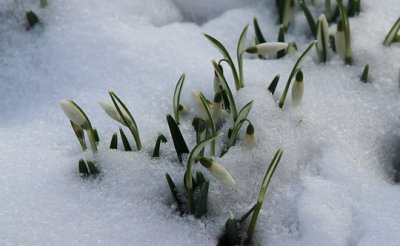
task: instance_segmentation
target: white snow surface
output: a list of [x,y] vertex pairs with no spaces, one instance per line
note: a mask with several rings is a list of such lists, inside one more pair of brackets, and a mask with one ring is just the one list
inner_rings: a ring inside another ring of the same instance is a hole
[[[276,150],[282,147],[284,155],[271,182],[258,220],[253,242],[257,245],[400,245],[400,186],[393,182],[393,162],[397,160],[400,146],[400,96],[399,86],[400,46],[383,47],[382,41],[400,13],[398,0],[375,1],[363,0],[361,14],[350,19],[354,65],[346,66],[341,58],[333,52],[327,64],[320,64],[314,51],[303,63],[305,89],[303,101],[299,107],[291,106],[290,95],[282,111],[266,88],[276,74],[282,75],[276,94],[281,93],[294,63],[311,38],[303,13],[298,11],[286,39],[297,42],[299,52],[281,59],[258,60],[246,55],[244,64],[246,86],[234,95],[240,107],[254,99],[254,104],[249,116],[255,128],[259,143],[256,149],[248,149],[241,145],[241,132],[237,143],[223,158],[214,158],[228,170],[236,180],[236,186],[226,187],[199,166],[210,182],[208,217],[178,216],[164,174],[169,173],[182,192],[184,168],[178,163],[165,117],[167,113],[173,114],[172,99],[175,85],[181,73],[187,74],[180,102],[192,108],[191,92],[201,90],[210,101],[213,97],[213,72],[210,59],[220,59],[221,55],[201,34],[208,33],[219,39],[233,55],[240,31],[257,16],[268,41],[275,41],[278,33],[275,1],[209,1],[155,0],[141,1],[69,0],[51,0],[44,10],[36,0],[3,0],[0,4],[0,168],[0,245],[216,245],[227,218],[234,216],[239,217],[254,204],[266,169]],[[118,129],[119,124],[108,117],[98,104],[99,100],[111,101],[107,95],[112,89],[128,106],[136,120],[144,147],[142,151],[125,152],[108,148],[112,134]],[[68,121],[58,104],[64,99],[72,99],[82,107],[98,130],[101,139],[98,153],[82,152]],[[79,178],[77,161],[81,158],[95,160],[102,172],[101,178],[94,180]],[[181,128],[190,149],[194,147],[195,139],[191,124],[193,110],[188,117],[183,117]],[[42,22],[29,32],[25,27],[25,11],[33,9]],[[161,158],[150,158],[159,131],[168,137],[168,143],[161,146]],[[366,63],[370,66],[370,83],[364,84],[358,79]],[[315,16],[324,5],[324,1],[316,1]],[[251,44],[253,29],[250,25],[247,44]],[[226,132],[230,122],[222,130]]]

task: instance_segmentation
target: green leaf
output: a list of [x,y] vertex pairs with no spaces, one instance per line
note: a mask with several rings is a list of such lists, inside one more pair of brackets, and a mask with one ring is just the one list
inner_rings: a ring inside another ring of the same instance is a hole
[[269,91],[273,94],[274,94],[280,78],[280,76],[278,73],[271,82],[268,88]]
[[224,76],[223,77],[223,73],[220,69],[217,63],[213,60],[212,62],[214,67],[214,69],[219,79],[224,92],[225,92],[227,96],[229,101],[230,107],[234,120],[237,118],[237,111],[235,101],[229,86]]
[[203,174],[201,173],[203,172],[197,171],[196,174],[196,185],[198,186],[202,186],[206,181],[206,179],[205,179]]
[[122,140],[125,151],[132,151],[131,147],[127,138],[121,127],[119,128],[121,139]]
[[178,197],[177,189],[172,179],[168,173],[166,173],[166,178],[172,195],[174,199],[178,206],[179,207],[180,207],[182,203],[181,202],[179,198]]
[[[285,28],[281,25],[279,29],[278,38],[277,42],[285,42],[284,29]],[[278,59],[286,55],[286,51],[285,50],[281,50],[277,52],[277,57]]]
[[160,147],[161,142],[166,143],[167,141],[167,140],[163,134],[159,134],[159,135],[156,142],[153,153],[152,157],[159,157],[159,153]]
[[96,128],[91,129],[93,130],[93,132],[96,143],[100,143],[98,142],[100,141],[98,133]]
[[178,126],[172,116],[168,114],[167,116],[166,116],[171,135],[175,148],[176,152],[180,162],[182,162],[182,154],[187,153],[189,153],[189,151],[185,141]]
[[82,159],[79,160],[79,166],[78,164],[79,169],[79,172],[82,177],[86,177],[89,176],[89,171],[84,160]]
[[258,21],[256,17],[253,18],[253,22],[256,38],[257,41],[256,44],[265,43],[266,43],[266,41],[259,26]]
[[176,85],[174,93],[173,102],[174,114],[176,123],[179,125],[180,121],[179,116],[180,116],[179,112],[180,98],[182,89],[185,79],[185,74],[182,74],[179,79]]
[[237,57],[239,72],[239,88],[243,88],[244,87],[244,83],[243,64],[243,53],[246,39],[247,35],[248,25],[246,25],[243,30],[239,38],[237,46]]
[[[208,126],[210,127],[212,136],[216,135],[216,128],[212,112],[207,100],[201,92],[199,92],[199,97],[201,101],[205,111],[206,111],[208,119]],[[215,155],[215,141],[212,141],[210,147],[211,145],[210,149],[211,155]]]
[[207,34],[204,34],[204,35],[218,50],[221,53],[228,63],[228,64],[231,68],[233,77],[234,78],[236,90],[240,90],[240,86],[239,77],[232,59],[225,47],[219,41],[213,37]]
[[36,14],[32,11],[28,11],[27,13],[26,11],[26,18],[28,22],[29,26],[29,28],[33,28],[39,21],[39,19]]
[[118,145],[118,137],[117,133],[114,133],[111,140],[110,145],[110,149],[117,149]]
[[339,10],[344,27],[345,45],[345,64],[346,64],[350,65],[352,62],[351,40],[350,33],[350,27],[348,18],[346,10],[343,4],[343,0],[337,0],[337,2]]
[[128,127],[132,134],[136,144],[137,150],[140,151],[142,147],[138,129],[135,121],[130,112],[123,102],[118,98],[114,92],[110,91],[109,94],[115,107],[117,110],[120,116],[124,122]]
[[247,245],[251,244],[252,238],[255,228],[258,216],[262,206],[268,186],[275,171],[279,163],[283,153],[282,149],[278,149],[268,168],[263,180],[259,193],[259,194],[252,216],[248,229],[247,233],[247,237],[244,244]]
[[228,146],[230,147],[234,145],[235,145],[237,135],[240,129],[247,117],[251,109],[253,102],[254,101],[251,101],[245,105],[241,110],[238,115],[237,119],[235,120],[232,132],[228,140]]
[[90,175],[96,176],[97,175],[100,173],[99,171],[92,161],[88,160],[90,161],[87,161],[87,164],[89,169]]
[[283,94],[281,96],[279,103],[279,107],[282,108],[284,104],[291,82],[293,78],[297,72],[300,68],[302,62],[309,53],[314,45],[315,45],[316,41],[312,41],[308,46],[303,52],[301,56],[299,57],[294,66],[289,77],[285,87],[284,90]]
[[316,37],[316,24],[314,19],[312,15],[304,1],[305,0],[299,0],[299,4],[301,8],[305,15],[307,22],[314,37]]
[[361,76],[360,79],[362,82],[366,83],[368,82],[368,78],[369,66],[367,63],[364,68]]
[[332,18],[331,9],[331,1],[329,0],[325,0],[325,15],[328,21],[329,22],[330,22]]
[[282,20],[280,24],[282,25],[284,30],[286,31],[288,27],[290,18],[291,10],[290,12],[291,6],[291,0],[282,0],[284,1],[282,17]]
[[77,137],[83,151],[84,151],[87,149],[86,140],[85,142],[84,132],[83,128],[76,124],[72,121],[70,121],[72,128],[76,136]]
[[205,214],[206,214],[207,210],[208,191],[209,189],[209,181],[206,181],[201,187],[201,189],[198,206],[196,212],[196,217],[199,218]]
[[399,17],[386,36],[384,41],[383,44],[383,45],[388,46],[390,46],[396,37],[396,36],[400,29],[400,17]]
[[[316,47],[317,51],[320,61],[324,63],[327,61],[328,57],[328,52],[329,36],[325,35],[328,33],[327,27],[328,26],[323,24],[326,19],[325,15],[320,15],[322,16],[318,19],[317,28],[317,40]],[[325,22],[325,24],[327,24],[327,22]]]

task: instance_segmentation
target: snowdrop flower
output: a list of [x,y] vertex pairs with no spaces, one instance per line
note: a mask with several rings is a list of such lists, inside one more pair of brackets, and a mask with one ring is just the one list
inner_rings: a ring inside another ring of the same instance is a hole
[[88,131],[91,127],[89,122],[88,121],[87,117],[82,110],[77,104],[70,100],[68,101],[62,101],[61,100],[60,105],[62,109],[68,118],[74,123],[82,128]]
[[269,42],[267,43],[263,43],[255,45],[248,47],[245,51],[252,54],[256,53],[260,55],[265,55],[274,54],[279,51],[287,48],[288,46],[288,44],[283,42]]
[[223,183],[226,185],[231,185],[235,184],[235,180],[233,178],[225,168],[221,165],[211,159],[205,158],[203,156],[200,160],[201,165],[208,169],[208,170],[212,175],[218,179]]
[[302,99],[304,90],[303,75],[302,71],[300,70],[299,70],[296,75],[295,81],[293,85],[292,86],[292,104],[295,106],[299,105]]
[[[124,126],[128,127],[128,126],[124,121],[117,110],[114,105],[107,103],[103,101],[99,101],[100,106],[101,106],[108,116],[124,125]],[[129,121],[126,123],[130,124],[130,118],[127,113],[123,111],[122,107],[120,107],[121,110],[125,117],[125,120]]]
[[335,44],[336,52],[343,57],[345,56],[345,41],[344,26],[343,21],[340,19],[337,23],[337,30],[335,34]]
[[223,123],[224,123],[229,116],[229,114],[226,110],[222,108],[222,95],[221,93],[217,93],[214,98],[214,102],[212,104],[212,112],[214,120],[217,126]]
[[316,46],[320,60],[323,62],[326,62],[328,55],[329,36],[328,29],[328,23],[326,18],[324,14],[323,14],[318,18],[317,37],[317,41]]
[[247,147],[248,148],[255,148],[257,145],[257,138],[255,133],[254,128],[252,124],[249,124],[246,131],[246,134],[243,140],[243,145]]
[[194,91],[193,90],[192,95],[194,102],[194,106],[195,114],[202,119],[205,120],[208,118],[207,113],[200,98],[200,92],[196,91]]

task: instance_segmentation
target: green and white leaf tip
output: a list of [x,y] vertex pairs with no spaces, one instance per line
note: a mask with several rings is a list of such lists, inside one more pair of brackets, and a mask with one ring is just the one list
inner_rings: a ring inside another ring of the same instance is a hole
[[236,183],[232,176],[231,175],[223,166],[211,159],[203,157],[202,156],[199,160],[202,166],[206,168],[212,175],[224,184],[227,185],[233,185]]
[[284,42],[270,42],[266,43],[262,43],[248,47],[245,51],[248,53],[252,54],[267,55],[274,54],[279,51],[282,50],[286,49],[288,46],[288,44]]
[[301,70],[299,70],[296,75],[295,79],[295,83],[292,86],[292,103],[294,106],[298,106],[301,102],[303,97],[304,92],[303,73]]
[[394,40],[395,40],[400,29],[400,17],[399,17],[386,36],[384,40],[383,45],[388,46],[390,46]]
[[323,14],[318,18],[317,31],[317,41],[316,46],[317,52],[321,62],[326,62],[328,58],[329,36],[328,27],[328,23],[326,18],[324,14]]

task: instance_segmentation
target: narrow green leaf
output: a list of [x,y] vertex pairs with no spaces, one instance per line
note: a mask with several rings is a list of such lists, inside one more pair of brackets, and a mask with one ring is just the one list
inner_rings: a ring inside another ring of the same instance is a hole
[[206,181],[206,179],[205,179],[203,174],[201,173],[203,172],[197,171],[196,174],[196,186],[202,186]]
[[[216,135],[216,128],[213,116],[212,111],[207,101],[207,100],[201,92],[199,92],[199,96],[205,111],[206,111],[208,119],[208,124],[210,131],[211,129],[211,134],[212,136]],[[215,141],[212,141],[210,145],[210,151],[211,155],[215,155]]]
[[171,135],[175,148],[176,152],[180,162],[182,162],[182,154],[187,153],[189,153],[189,151],[185,141],[179,128],[172,116],[168,114],[167,116],[166,116]]
[[235,83],[236,90],[240,90],[240,86],[239,77],[232,59],[225,47],[219,41],[213,37],[207,34],[204,34],[204,35],[219,51],[223,56],[228,63],[229,66],[231,67],[232,73]]
[[325,15],[328,21],[329,22],[330,22],[332,17],[331,10],[331,1],[329,0],[325,0]]
[[127,138],[121,127],[119,129],[121,138],[125,151],[132,151],[131,147]]
[[229,100],[230,108],[234,119],[238,118],[237,117],[237,111],[235,101],[229,86],[224,76],[223,77],[223,73],[220,69],[217,63],[213,60],[212,62],[214,67],[214,69],[219,79],[224,92],[225,92]]
[[352,62],[352,53],[351,46],[350,27],[349,22],[346,10],[343,4],[343,0],[337,0],[337,2],[341,18],[343,22],[344,27],[345,45],[345,64],[346,64],[350,65]]
[[368,81],[368,80],[369,64],[366,64],[364,68],[361,76],[360,79],[362,82],[367,83]]
[[251,101],[245,105],[241,110],[238,115],[237,119],[235,120],[233,128],[232,133],[228,140],[228,147],[235,145],[237,134],[238,134],[240,129],[247,117],[251,109],[253,102],[254,101]]
[[[278,42],[285,42],[284,29],[282,25],[281,25],[279,29],[278,38]],[[281,50],[277,52],[277,57],[278,59],[286,55],[286,51],[285,50]]]
[[278,73],[271,82],[268,88],[269,92],[270,91],[273,95],[275,91],[279,81],[280,77],[280,76]]
[[72,128],[80,144],[83,151],[84,151],[87,149],[86,140],[85,142],[84,132],[83,128],[76,124],[72,121],[70,121]]
[[179,125],[180,121],[180,112],[179,114],[180,98],[182,89],[185,79],[185,74],[182,74],[179,79],[176,85],[174,93],[173,102],[174,114],[176,123]]
[[230,218],[226,221],[225,226],[225,230],[223,235],[219,240],[219,246],[226,245],[230,245],[228,246],[235,245],[240,245],[241,241],[240,232],[240,227],[239,222],[235,219]]
[[239,40],[237,46],[237,57],[239,73],[239,88],[243,88],[244,87],[244,83],[243,64],[243,52],[245,48],[245,43],[247,35],[248,25],[246,25],[243,30],[239,38]]
[[384,40],[383,45],[388,46],[390,46],[396,37],[396,36],[400,29],[400,17],[399,17],[390,30],[386,36]]
[[357,12],[356,11],[357,8],[357,4],[356,0],[349,0],[348,2],[347,13],[349,17],[353,17]]
[[93,130],[93,132],[96,143],[100,143],[98,142],[100,141],[98,133],[96,128],[91,129]]
[[265,43],[266,43],[266,40],[263,35],[259,25],[258,22],[257,18],[255,17],[253,18],[253,22],[256,38],[256,42],[257,40],[256,44]]
[[92,161],[88,160],[87,163],[90,175],[96,176],[97,175],[100,173],[99,171]]
[[26,11],[26,18],[28,22],[29,26],[29,28],[33,28],[39,21],[39,19],[36,14],[32,11],[28,11],[27,13]]
[[283,92],[280,99],[279,103],[279,107],[282,108],[284,104],[291,82],[293,78],[297,72],[300,68],[302,62],[309,53],[314,45],[315,45],[316,41],[312,41],[308,46],[303,52],[301,56],[299,57],[294,66],[289,77]]
[[130,112],[123,102],[118,98],[114,92],[110,91],[109,94],[111,98],[113,103],[119,114],[122,119],[128,127],[132,134],[135,141],[137,150],[140,151],[142,147],[139,133],[136,122],[135,121]]
[[329,42],[328,27],[326,19],[326,17],[322,14],[318,20],[317,25],[317,41],[316,45],[317,53],[321,62],[325,63],[327,61],[328,57],[328,48]]
[[279,163],[282,156],[283,152],[280,148],[276,153],[269,166],[263,180],[260,190],[256,205],[255,206],[250,223],[248,228],[247,235],[244,245],[248,245],[251,244],[252,238],[255,228],[258,216],[262,206],[268,186],[275,171]]
[[79,160],[79,166],[78,164],[79,169],[79,172],[82,177],[86,177],[89,176],[89,171],[84,160],[82,159]]
[[290,18],[292,13],[291,12],[291,0],[283,0],[284,2],[283,12],[282,16],[282,20],[280,24],[281,24],[285,32],[287,30],[289,23]]
[[179,198],[178,199],[178,194],[177,189],[172,179],[168,173],[166,173],[166,177],[168,184],[169,187],[172,195],[174,199],[178,206],[179,207],[180,207],[182,203],[181,202]]
[[308,24],[310,28],[311,32],[314,37],[316,37],[317,32],[316,28],[317,29],[316,23],[310,11],[304,1],[305,0],[299,0],[299,4],[301,8],[304,13]]
[[110,149],[117,149],[118,145],[118,137],[117,133],[114,133],[111,140],[110,145]]
[[196,217],[199,218],[205,214],[206,214],[207,210],[207,205],[209,186],[209,181],[206,181],[201,187],[200,195],[199,200],[198,206],[196,212]]
[[159,134],[159,135],[156,142],[153,153],[152,157],[159,157],[160,146],[161,142],[166,143],[167,141],[167,140],[163,134]]

